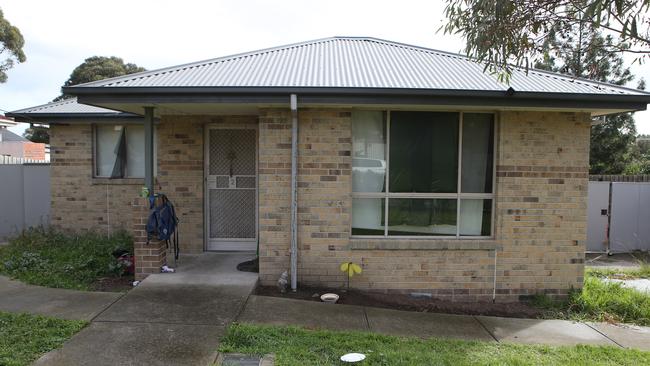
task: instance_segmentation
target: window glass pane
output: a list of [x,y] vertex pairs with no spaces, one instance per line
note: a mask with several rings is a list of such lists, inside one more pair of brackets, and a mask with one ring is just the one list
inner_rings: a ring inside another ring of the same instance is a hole
[[399,199],[389,198],[388,225],[388,235],[423,236],[456,236],[457,201],[452,199]]
[[127,177],[144,177],[145,168],[144,167],[145,162],[144,155],[144,127],[137,125],[129,125],[126,130],[127,148]]
[[352,200],[352,235],[384,235],[384,218],[385,200],[381,198],[360,198]]
[[460,236],[490,236],[491,232],[492,200],[488,199],[461,199],[460,216]]
[[385,192],[386,156],[385,152],[386,146],[385,132],[386,130],[385,113],[380,111],[353,111],[352,116],[352,148],[353,152],[352,163],[352,182],[353,192]]
[[96,127],[96,144],[95,148],[96,156],[95,160],[96,168],[96,176],[103,177],[110,177],[116,162],[117,154],[117,146],[119,142],[122,126],[110,125],[100,125]]
[[461,187],[462,192],[475,193],[492,193],[493,161],[493,142],[494,116],[491,114],[479,113],[463,113],[462,160]]
[[390,139],[389,192],[447,193],[457,193],[458,137],[458,113],[426,112],[391,112]]

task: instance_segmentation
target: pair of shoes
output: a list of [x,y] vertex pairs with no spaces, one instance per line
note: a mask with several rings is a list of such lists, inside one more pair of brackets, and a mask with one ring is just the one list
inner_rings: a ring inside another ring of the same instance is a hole
[[161,267],[161,273],[174,273],[175,271],[175,269],[173,268],[171,268],[166,265],[165,265]]

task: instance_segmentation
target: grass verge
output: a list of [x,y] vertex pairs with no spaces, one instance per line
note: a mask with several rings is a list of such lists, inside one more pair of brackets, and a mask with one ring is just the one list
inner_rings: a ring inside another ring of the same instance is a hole
[[534,345],[523,345],[438,339],[401,338],[370,333],[352,332],[315,331],[294,327],[262,326],[247,324],[234,324],[229,327],[226,336],[221,340],[220,352],[232,352],[257,355],[276,354],[276,365],[344,365],[339,359],[341,355],[351,352],[366,353],[367,359],[361,364],[366,365],[635,365],[650,364],[650,352],[646,352],[609,347],[587,346],[571,346],[557,347]]
[[116,260],[112,253],[117,250],[133,251],[132,238],[125,232],[119,232],[109,237],[95,233],[72,234],[50,229],[37,228],[28,230],[20,235],[9,240],[9,245],[0,248],[0,273],[7,275],[27,283],[50,287],[84,290],[89,290],[94,282],[103,277],[119,276],[124,273],[124,266]]
[[73,335],[82,329],[87,323],[83,321],[66,320],[26,314],[16,314],[0,312],[0,365],[7,366],[17,366],[28,365],[43,354],[59,347]]
[[546,310],[545,318],[616,322],[631,323],[641,325],[650,325],[650,295],[636,290],[624,287],[619,283],[602,281],[600,276],[587,272],[585,278],[582,291],[574,291],[569,294],[568,300],[559,302],[551,300],[543,295],[537,296],[534,300],[535,305]]

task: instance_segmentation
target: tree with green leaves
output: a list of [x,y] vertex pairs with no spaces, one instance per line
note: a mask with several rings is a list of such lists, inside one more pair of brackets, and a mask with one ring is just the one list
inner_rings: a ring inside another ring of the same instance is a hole
[[486,64],[486,70],[499,75],[499,79],[507,82],[515,66],[529,68],[543,51],[548,39],[553,37],[554,29],[558,26],[566,28],[580,25],[614,34],[619,41],[600,45],[599,53],[604,54],[619,54],[623,52],[636,54],[640,62],[650,55],[650,0],[446,0],[445,15],[449,21],[441,28],[446,33],[462,34],[467,40],[465,51],[468,56]]
[[[559,23],[550,28],[547,38],[542,46],[540,59],[535,63],[535,67],[565,74],[572,76],[620,85],[625,85],[632,81],[634,77],[626,66],[620,53],[612,53],[607,50],[615,48],[616,40],[610,35],[603,35],[595,25],[587,22],[573,23]],[[635,148],[636,136],[636,128],[632,113],[623,113],[599,118],[595,120],[591,130],[590,145],[590,174],[619,174],[628,173],[631,166],[635,163],[639,156]]]
[[34,125],[30,125],[30,127],[23,132],[23,137],[24,137],[32,142],[39,143],[44,143],[49,144],[49,130],[46,126],[38,125],[39,126]]
[[26,57],[23,51],[24,43],[24,39],[19,29],[6,20],[1,9],[0,10],[0,57],[5,58],[4,60],[0,61],[0,83],[5,83],[8,77],[6,72],[14,66],[16,62],[21,63],[26,61]]
[[[66,86],[71,86],[104,79],[114,77],[145,71],[146,69],[135,64],[131,63],[125,63],[120,57],[113,57],[94,56],[88,58],[81,64],[74,69],[69,78],[64,84]],[[38,125],[40,126],[33,125],[24,132],[23,136],[33,142],[38,142],[49,143],[49,131],[46,126]],[[67,95],[60,95],[52,101],[61,101],[72,97]]]
[[[69,78],[64,84],[64,86],[70,86],[121,76],[138,72],[146,71],[146,69],[135,64],[131,63],[124,63],[123,59],[116,57],[93,56],[88,58],[81,64],[74,69]],[[58,101],[68,98],[70,96],[62,95],[53,100]]]

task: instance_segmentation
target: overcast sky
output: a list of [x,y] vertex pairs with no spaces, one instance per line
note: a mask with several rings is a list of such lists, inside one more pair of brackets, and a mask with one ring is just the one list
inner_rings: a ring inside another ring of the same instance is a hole
[[[286,1],[282,0],[266,1],[262,0],[194,1],[139,0],[81,1],[5,0],[0,2],[5,18],[20,29],[25,39],[26,62],[9,71],[8,83],[0,84],[0,112],[19,109],[49,102],[60,93],[60,87],[69,76],[72,70],[91,55],[116,56],[149,69],[153,69],[291,43],[337,35],[354,36],[370,36],[452,52],[460,52],[464,44],[462,38],[435,33],[443,23],[444,2],[440,0],[371,0]],[[640,133],[650,133],[650,112],[637,113],[637,128]],[[642,75],[650,83],[650,64],[633,67],[637,75]],[[22,133],[23,127],[12,129]]]

